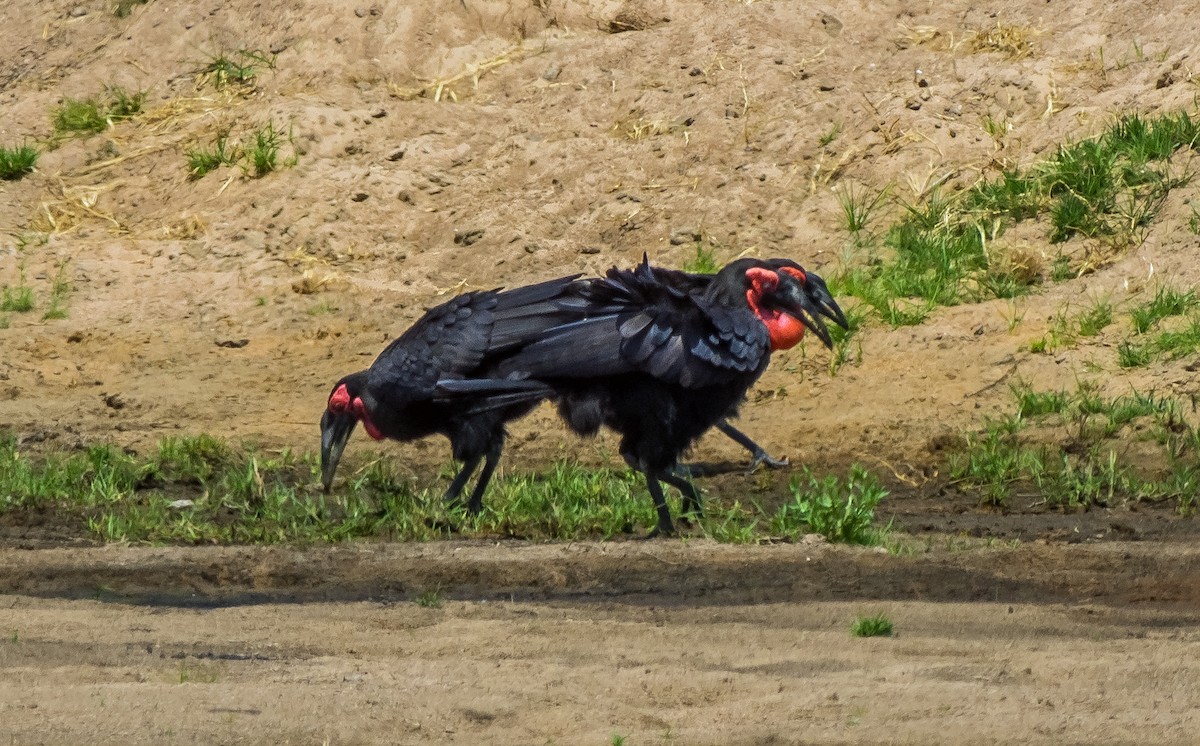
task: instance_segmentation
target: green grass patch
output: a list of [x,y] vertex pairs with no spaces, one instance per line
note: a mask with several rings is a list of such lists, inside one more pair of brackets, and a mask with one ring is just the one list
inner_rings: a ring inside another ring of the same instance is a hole
[[835,192],[841,213],[842,225],[845,230],[858,240],[861,234],[865,231],[878,210],[885,202],[889,195],[889,189],[884,189],[873,193],[868,190],[854,187],[849,184]]
[[85,136],[103,131],[113,124],[132,118],[142,111],[147,95],[145,91],[130,92],[119,86],[108,86],[102,95],[83,99],[67,98],[52,111],[52,125],[57,136],[81,135]]
[[1183,315],[1200,308],[1200,300],[1193,290],[1182,292],[1166,286],[1161,286],[1156,289],[1154,298],[1130,310],[1130,318],[1134,331],[1138,334],[1144,334],[1166,318]]
[[15,286],[5,286],[0,293],[0,311],[22,313],[31,311],[34,306],[34,296],[32,287],[22,284]]
[[789,484],[793,499],[782,507],[773,519],[772,531],[783,536],[795,536],[805,529],[822,535],[831,542],[868,545],[879,545],[887,529],[881,530],[874,526],[875,510],[887,493],[879,484],[876,478],[860,466],[854,465],[846,481],[832,475],[820,480],[806,469],[803,475],[794,477]]
[[[655,525],[657,517],[641,476],[629,470],[588,469],[569,462],[558,463],[543,471],[502,476],[492,481],[480,516],[468,516],[461,507],[446,507],[439,484],[421,484],[398,474],[391,458],[379,458],[355,470],[345,463],[337,489],[327,496],[319,485],[319,461],[314,455],[263,451],[206,436],[164,438],[152,454],[135,455],[109,445],[33,456],[23,452],[15,438],[0,434],[0,515],[54,515],[56,522],[102,540],[153,543],[325,543],[361,538],[420,541],[450,537],[562,540],[605,539],[641,532]],[[856,466],[847,480],[809,477],[794,484],[794,502],[773,513],[735,501],[707,500],[700,530],[717,541],[743,543],[788,539],[803,531],[821,532],[838,542],[877,543],[879,532],[871,527],[874,507],[884,494],[870,474]],[[448,468],[437,482],[444,482],[454,470]]]
[[885,615],[881,613],[874,616],[858,616],[851,627],[851,635],[858,637],[892,636],[894,630],[893,622]]
[[242,88],[249,88],[263,69],[272,70],[276,68],[277,56],[260,50],[241,49],[231,52],[221,52],[216,54],[201,68],[200,73],[218,90],[231,87]]
[[0,147],[0,180],[16,180],[31,172],[35,167],[40,154],[36,147],[26,144],[21,146],[11,147]]
[[1002,506],[1018,494],[1053,507],[1069,508],[1112,504],[1117,501],[1176,499],[1182,511],[1190,496],[1184,488],[1200,473],[1200,434],[1186,416],[1192,408],[1177,399],[1139,392],[1105,398],[1092,386],[1082,384],[1074,391],[1039,391],[1022,384],[1013,387],[1015,413],[989,421],[981,431],[967,435],[965,448],[950,459],[950,475],[961,484],[980,492],[983,501]]
[[711,246],[706,246],[703,241],[697,241],[694,256],[684,263],[682,269],[686,272],[698,274],[715,274],[721,269],[715,255],[715,248]]
[[436,589],[431,589],[423,592],[417,596],[414,603],[424,608],[432,608],[434,609],[442,607],[442,599],[440,591]]
[[[1189,177],[1172,174],[1168,160],[1180,149],[1196,150],[1200,135],[1200,124],[1185,112],[1152,117],[1125,115],[1098,137],[1059,147],[1050,159],[1026,169],[1010,169],[952,196],[935,189],[923,202],[903,205],[905,213],[883,233],[882,245],[833,276],[830,284],[838,293],[854,295],[876,310],[886,322],[895,326],[920,323],[933,308],[969,301],[1020,296],[1043,280],[1044,271],[1008,252],[997,250],[1008,227],[1032,219],[1046,223],[1047,239],[1056,244],[1080,236],[1101,240],[1118,250],[1138,242],[1171,190],[1187,183]],[[841,197],[843,221],[848,230],[862,229],[874,207],[861,195]],[[1050,271],[1050,279],[1064,279],[1072,275],[1070,260],[1061,253]]]
[[229,130],[222,130],[217,133],[212,146],[208,148],[202,147],[193,148],[186,151],[190,179],[198,179],[223,165],[235,165],[241,154],[240,150],[229,141]]

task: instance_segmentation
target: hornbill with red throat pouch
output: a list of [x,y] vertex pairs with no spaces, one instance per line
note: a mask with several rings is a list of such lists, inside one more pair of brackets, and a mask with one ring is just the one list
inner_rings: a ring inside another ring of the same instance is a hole
[[504,424],[531,411],[545,395],[544,387],[533,383],[513,383],[508,391],[439,399],[435,395],[439,383],[484,374],[498,357],[544,335],[545,331],[579,315],[562,315],[580,300],[565,295],[578,274],[506,291],[479,291],[462,294],[429,310],[404,333],[387,346],[368,369],[345,376],[334,385],[321,420],[322,444],[322,483],[329,492],[346,443],[359,421],[372,438],[408,441],[439,433],[449,438],[454,458],[464,464],[446,491],[446,501],[456,502],[468,479],[484,461],[467,506],[472,513],[480,511],[482,496],[500,457],[506,435]]
[[[786,457],[778,459],[771,456],[766,450],[747,435],[729,422],[729,418],[737,416],[740,402],[714,426],[720,431],[750,452],[751,460],[748,472],[753,473],[761,464],[773,469],[786,468],[790,463]],[[656,280],[688,292],[702,292],[712,280],[715,275],[694,273],[651,266],[644,256],[642,271],[651,271]],[[775,269],[805,274],[813,295],[833,301],[822,278],[806,271],[793,260],[784,258],[766,259],[766,264]],[[704,473],[704,469],[694,465],[680,464],[676,471],[687,476],[696,476]],[[829,308],[829,315],[844,326],[844,317],[839,309]]]
[[846,319],[821,279],[790,260],[762,260],[747,258],[729,263],[700,288],[668,280],[645,260],[634,271],[611,269],[604,278],[575,282],[571,289],[583,302],[574,307],[575,320],[547,330],[543,337],[496,359],[490,378],[447,382],[438,388],[448,396],[520,395],[521,387],[537,381],[544,385],[570,428],[581,435],[594,435],[603,424],[622,434],[620,450],[628,465],[643,473],[659,516],[654,534],[671,535],[674,528],[660,483],[667,482],[682,491],[685,512],[700,513],[700,497],[690,482],[675,472],[679,456],[703,433],[731,413],[766,368],[772,351],[797,345],[807,329],[828,346],[832,344],[824,318],[846,327]]

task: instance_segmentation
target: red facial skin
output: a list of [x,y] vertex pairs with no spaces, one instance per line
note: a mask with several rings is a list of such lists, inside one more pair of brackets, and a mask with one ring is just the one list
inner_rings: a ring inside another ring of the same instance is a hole
[[370,437],[376,440],[383,440],[384,436],[370,419],[362,399],[358,397],[351,398],[346,386],[342,383],[333,393],[330,397],[328,404],[329,411],[335,414],[347,412],[351,413],[359,420]]
[[[758,301],[764,293],[772,292],[778,285],[779,280],[777,272],[758,267],[747,270],[746,275],[752,286],[746,293],[747,301],[751,309],[760,319],[769,332],[772,351],[790,349],[800,342],[805,330],[804,324],[794,317],[776,310],[762,308]],[[803,281],[805,276],[793,268],[785,267],[781,270]]]

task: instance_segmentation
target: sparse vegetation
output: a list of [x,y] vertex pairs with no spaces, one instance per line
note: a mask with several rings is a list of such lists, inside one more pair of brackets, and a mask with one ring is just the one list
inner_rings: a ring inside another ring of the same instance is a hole
[[[156,452],[140,457],[108,445],[30,457],[12,436],[0,435],[0,514],[16,511],[53,512],[62,525],[75,526],[104,540],[158,543],[240,543],[335,542],[364,537],[422,541],[452,536],[569,540],[614,537],[654,525],[656,516],[640,475],[628,470],[588,469],[563,461],[540,473],[523,473],[494,479],[480,516],[468,516],[462,508],[445,506],[437,483],[418,489],[410,478],[401,478],[386,458],[377,459],[350,473],[334,495],[326,495],[318,485],[319,465],[317,458],[285,451],[268,453],[205,436],[162,439]],[[796,482],[795,501],[773,515],[754,508],[708,500],[701,525],[706,535],[718,541],[745,543],[797,536],[801,528],[828,534],[832,540],[874,544],[880,532],[870,527],[874,507],[884,494],[870,475],[857,466],[845,482],[833,477]]]
[[223,165],[235,165],[241,154],[237,147],[229,143],[229,130],[222,130],[217,133],[211,149],[200,147],[190,149],[186,151],[190,178],[198,179]]
[[893,624],[887,616],[881,613],[874,616],[858,616],[851,627],[851,634],[858,637],[892,636],[894,629]]
[[794,499],[781,508],[774,520],[773,531],[781,535],[795,536],[803,526],[833,542],[855,544],[878,545],[884,532],[873,527],[875,509],[887,494],[875,478],[861,466],[854,465],[845,483],[835,475],[819,479],[806,469],[803,475],[794,477],[789,485]]
[[830,354],[828,368],[831,376],[836,375],[841,366],[851,363],[862,362],[862,351],[861,338],[858,334],[866,320],[866,313],[859,305],[848,306],[843,309],[847,320],[847,328],[843,328],[835,324],[831,324],[829,328],[830,334],[833,344]]
[[262,69],[272,70],[276,69],[277,55],[257,50],[240,49],[232,52],[220,52],[213,56],[200,70],[201,79],[210,82],[213,87],[219,90],[232,87],[243,88],[250,88]]
[[58,136],[83,135],[95,134],[118,122],[131,118],[141,112],[146,98],[146,92],[140,91],[131,93],[119,86],[108,86],[102,96],[81,99],[65,98],[61,104],[52,111],[53,128]]
[[[1193,290],[1181,292],[1168,287],[1158,287],[1152,299],[1131,309],[1129,314],[1133,330],[1138,337],[1149,337],[1152,331],[1159,330],[1155,336],[1140,341],[1126,340],[1118,345],[1118,363],[1122,368],[1141,367],[1162,356],[1174,359],[1200,351],[1200,316],[1196,312],[1200,307],[1200,299]],[[1183,323],[1170,324],[1168,328],[1160,328],[1167,322],[1181,316],[1189,316]]]
[[[198,147],[188,149],[185,153],[188,162],[189,178],[198,179],[223,165],[235,165],[244,160],[244,170],[255,178],[260,178],[282,166],[293,166],[298,160],[291,131],[285,132],[272,122],[268,122],[250,133],[248,142],[238,143],[231,139],[229,128],[217,131],[212,148]],[[284,142],[292,143],[292,156],[280,161],[280,149]]]
[[19,276],[18,283],[13,286],[5,285],[0,293],[0,312],[8,312],[25,313],[31,311],[34,306],[34,297],[33,288],[26,284],[26,276],[24,264],[19,267]]
[[65,304],[71,289],[70,282],[67,278],[67,271],[68,261],[64,260],[59,265],[52,282],[49,305],[43,316],[43,320],[54,320],[66,318],[67,314]]
[[415,600],[416,604],[424,608],[429,608],[436,609],[442,607],[442,598],[439,589],[430,589],[419,594]]
[[[1127,114],[1097,138],[1061,146],[1053,157],[1026,170],[1010,169],[953,197],[934,189],[922,204],[905,204],[905,214],[885,234],[882,247],[890,251],[890,258],[869,255],[864,263],[847,267],[831,279],[836,291],[860,297],[891,325],[918,324],[936,306],[994,297],[1015,297],[1042,281],[1042,272],[1032,261],[997,249],[1008,225],[1035,218],[1048,220],[1048,238],[1057,244],[1078,235],[1100,241],[1117,251],[1138,241],[1172,189],[1187,183],[1187,176],[1172,175],[1169,164],[1161,165],[1181,148],[1196,149],[1200,134],[1200,124],[1184,112],[1151,118]],[[1071,275],[1070,260],[1060,253],[1051,270],[1051,278],[1065,278]]]
[[866,229],[877,209],[883,204],[889,193],[887,189],[880,190],[872,194],[869,190],[858,189],[848,185],[835,191],[842,214],[842,224],[846,231],[856,238]]
[[0,180],[16,180],[31,172],[36,165],[40,152],[33,146],[26,144],[21,146],[11,147],[0,147]]
[[952,457],[950,465],[952,478],[982,492],[985,501],[1001,506],[1020,493],[1047,505],[1067,508],[1094,505],[1110,505],[1119,500],[1176,500],[1180,510],[1185,509],[1191,494],[1183,486],[1195,484],[1200,468],[1200,431],[1184,418],[1185,407],[1177,399],[1135,392],[1107,399],[1092,386],[1081,384],[1076,391],[1036,391],[1024,384],[1013,387],[1016,413],[990,421],[981,432],[968,435],[965,449]]
[[706,246],[703,241],[697,241],[695,249],[695,253],[693,257],[683,264],[683,270],[687,272],[699,274],[714,274],[720,270],[720,266],[716,259],[714,247]]

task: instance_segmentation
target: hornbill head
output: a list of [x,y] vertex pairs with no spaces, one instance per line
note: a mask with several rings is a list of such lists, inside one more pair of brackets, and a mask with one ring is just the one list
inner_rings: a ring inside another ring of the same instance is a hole
[[806,271],[797,263],[789,259],[752,260],[744,270],[747,285],[746,296],[751,309],[756,313],[770,332],[773,350],[787,349],[798,343],[806,329],[810,330],[828,347],[832,347],[832,340],[825,319],[831,320],[843,328],[849,328],[846,317],[830,293],[824,280],[814,273]]
[[383,437],[371,419],[369,402],[374,401],[366,392],[367,370],[345,376],[335,384],[327,402],[327,407],[321,418],[322,447],[321,452],[322,482],[326,493],[330,490],[343,451],[356,424],[361,420],[369,435],[377,440]]

